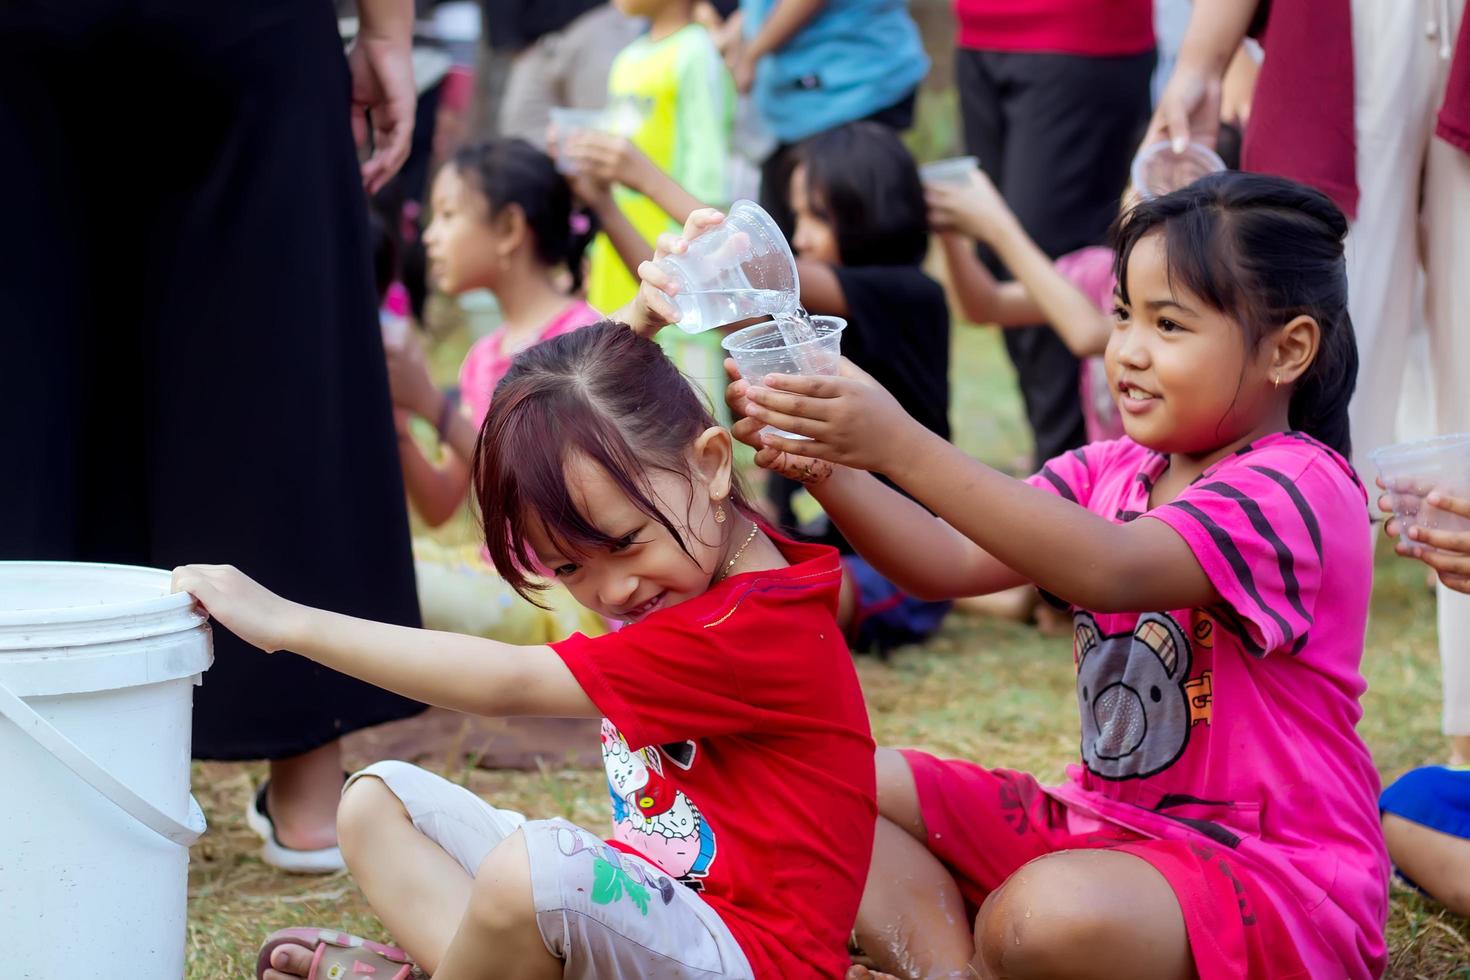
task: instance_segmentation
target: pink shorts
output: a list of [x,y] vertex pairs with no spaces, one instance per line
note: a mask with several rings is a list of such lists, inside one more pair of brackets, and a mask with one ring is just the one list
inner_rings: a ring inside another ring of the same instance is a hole
[[973,915],[987,896],[1030,860],[1062,850],[1103,848],[1127,852],[1145,860],[1168,881],[1181,907],[1200,980],[1253,977],[1293,978],[1310,976],[1295,953],[1295,944],[1275,904],[1258,887],[1250,870],[1241,866],[1227,849],[1208,841],[1155,840],[1072,811],[1047,794],[1032,775],[1004,769],[989,769],[961,760],[942,760],[921,751],[902,752],[913,774],[930,849],[954,876]]

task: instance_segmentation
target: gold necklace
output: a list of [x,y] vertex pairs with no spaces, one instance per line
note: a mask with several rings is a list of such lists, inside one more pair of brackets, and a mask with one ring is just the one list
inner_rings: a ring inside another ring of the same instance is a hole
[[737,550],[732,558],[727,562],[716,581],[723,581],[729,574],[734,565],[743,555],[745,551],[755,538],[759,531],[759,525],[754,521],[752,521],[752,528],[750,533],[745,540]]

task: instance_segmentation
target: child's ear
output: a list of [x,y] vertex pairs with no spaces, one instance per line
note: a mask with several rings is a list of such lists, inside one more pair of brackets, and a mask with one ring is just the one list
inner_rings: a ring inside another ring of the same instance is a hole
[[501,259],[507,259],[521,249],[529,232],[525,212],[519,204],[512,203],[504,206],[494,218],[493,225],[498,240],[497,244]]
[[1291,320],[1279,330],[1275,338],[1269,369],[1271,381],[1286,384],[1294,383],[1305,373],[1317,356],[1321,338],[1321,329],[1315,318],[1307,315],[1300,315]]
[[698,486],[707,490],[711,502],[719,502],[728,498],[731,491],[733,468],[733,451],[730,433],[720,426],[711,426],[702,432],[693,443],[692,456],[693,472]]

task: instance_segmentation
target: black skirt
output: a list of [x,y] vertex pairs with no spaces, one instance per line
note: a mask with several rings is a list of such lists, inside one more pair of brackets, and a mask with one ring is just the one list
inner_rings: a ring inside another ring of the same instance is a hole
[[[124,562],[169,568],[187,562],[231,563],[292,600],[393,623],[419,626],[408,528],[368,255],[367,212],[349,125],[349,77],[329,0],[20,2],[0,6],[0,270],[0,557]],[[306,751],[360,728],[417,713],[421,706],[284,653],[267,657],[216,626],[214,663],[196,695],[194,751],[202,759],[278,758]]]

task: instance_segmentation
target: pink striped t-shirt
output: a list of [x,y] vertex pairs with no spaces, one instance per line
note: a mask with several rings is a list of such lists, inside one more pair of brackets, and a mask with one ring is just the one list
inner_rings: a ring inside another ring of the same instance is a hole
[[1231,848],[1237,861],[1252,869],[1282,915],[1312,976],[1377,977],[1385,967],[1388,864],[1377,810],[1378,778],[1367,748],[1356,733],[1364,682],[1360,673],[1372,572],[1365,492],[1346,460],[1305,434],[1287,432],[1266,437],[1211,466],[1173,501],[1151,509],[1150,489],[1170,464],[1167,457],[1125,439],[1093,444],[1055,458],[1027,481],[1120,524],[1142,517],[1163,521],[1184,539],[1222,598],[1215,607],[1119,614],[1073,609],[1083,764],[1069,767],[1068,781],[1047,791],[1074,811],[1159,839],[1204,840]]
[[[459,380],[461,403],[468,408],[476,425],[482,424],[490,406],[495,387],[510,369],[515,355],[504,352],[505,331],[500,327],[471,345],[461,366]],[[533,344],[540,343],[602,319],[601,314],[583,300],[571,302],[545,325]]]

